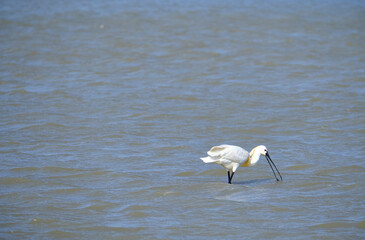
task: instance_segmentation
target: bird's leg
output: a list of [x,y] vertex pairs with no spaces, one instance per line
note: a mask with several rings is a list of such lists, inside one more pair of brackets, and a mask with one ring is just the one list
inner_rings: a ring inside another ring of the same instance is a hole
[[235,172],[232,172],[231,176],[230,177],[230,184],[233,178],[233,176]]
[[227,171],[228,177],[228,183],[231,184],[231,180],[230,173],[231,172]]

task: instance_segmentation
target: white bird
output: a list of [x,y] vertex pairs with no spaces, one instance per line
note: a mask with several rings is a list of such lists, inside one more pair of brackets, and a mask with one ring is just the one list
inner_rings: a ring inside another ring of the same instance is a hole
[[244,149],[238,146],[230,145],[222,145],[218,146],[214,146],[207,152],[208,156],[200,159],[206,163],[215,163],[220,165],[224,167],[228,172],[228,182],[230,185],[234,174],[239,166],[248,167],[255,165],[258,161],[261,155],[265,156],[272,170],[277,181],[280,181],[275,172],[272,166],[273,165],[278,173],[280,177],[281,181],[283,180],[279,171],[270,157],[268,151],[266,147],[262,145],[256,147],[252,149],[250,153]]

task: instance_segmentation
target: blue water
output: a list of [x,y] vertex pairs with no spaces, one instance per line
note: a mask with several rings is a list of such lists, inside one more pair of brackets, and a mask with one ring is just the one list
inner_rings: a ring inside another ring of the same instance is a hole
[[[364,170],[362,157],[365,152],[365,104],[364,37],[365,7],[363,1],[274,1],[106,1],[55,2],[54,1],[3,1],[0,7],[0,182],[0,237],[6,239],[219,239],[225,238],[248,239],[361,239],[365,237],[364,206]],[[226,143],[238,145],[248,150],[263,143],[283,176],[284,182],[276,182],[264,157],[252,168],[238,168],[231,185],[227,184],[227,173],[221,166],[205,164],[200,160],[212,146]]]

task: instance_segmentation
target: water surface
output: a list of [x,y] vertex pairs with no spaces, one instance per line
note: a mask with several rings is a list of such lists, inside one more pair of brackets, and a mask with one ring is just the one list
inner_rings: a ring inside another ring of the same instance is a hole
[[[2,2],[0,9],[0,165],[0,237],[6,239],[225,239],[360,239],[365,237],[365,170],[363,158],[365,151],[365,43],[365,4],[360,1],[274,1],[139,1],[95,1],[61,2],[36,0]],[[200,159],[210,147],[222,143],[239,145],[248,150],[264,143],[283,176],[284,182],[276,182],[264,158],[253,168],[240,168],[234,177],[232,186],[228,184],[225,170],[219,166],[204,164]]]

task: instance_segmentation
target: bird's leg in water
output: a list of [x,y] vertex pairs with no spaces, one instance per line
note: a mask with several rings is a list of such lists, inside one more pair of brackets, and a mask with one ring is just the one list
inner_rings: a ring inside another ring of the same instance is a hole
[[227,171],[228,179],[228,183],[231,184],[231,181],[233,177],[234,173],[233,171],[231,175],[229,171]]
[[229,181],[230,185],[233,178],[233,176],[235,172],[232,172],[231,176],[230,177],[230,183]]
[[228,183],[231,184],[231,180],[230,173],[231,172],[227,171],[228,177]]

